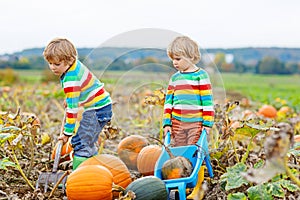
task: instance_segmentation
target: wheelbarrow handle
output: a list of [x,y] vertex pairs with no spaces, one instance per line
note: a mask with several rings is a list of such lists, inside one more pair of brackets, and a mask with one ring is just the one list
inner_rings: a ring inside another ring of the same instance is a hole
[[[61,140],[59,140],[57,146],[55,154],[54,165],[53,163],[53,168],[52,172],[54,173],[57,172],[58,168],[61,155],[61,153],[63,145],[63,141]],[[62,135],[64,130],[64,126],[66,119],[66,113],[65,111],[64,115],[61,128],[60,131],[60,135]]]
[[[202,145],[207,144],[207,132],[205,128],[203,128],[201,134],[200,138],[199,139],[196,144],[199,146],[201,146],[202,148],[206,148]],[[204,140],[206,141],[201,141]]]
[[57,146],[55,154],[54,165],[53,163],[53,168],[52,172],[54,173],[57,172],[60,159],[62,149],[63,145],[63,141],[61,140],[59,140]]
[[166,146],[170,144],[171,140],[171,133],[168,131],[166,134],[164,142],[164,146],[165,144]]

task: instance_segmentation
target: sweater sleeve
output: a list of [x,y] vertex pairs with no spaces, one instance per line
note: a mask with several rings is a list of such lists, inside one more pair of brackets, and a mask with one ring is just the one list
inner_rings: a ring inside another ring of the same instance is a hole
[[65,125],[64,134],[67,135],[72,136],[74,131],[75,126],[78,113],[79,105],[79,93],[81,92],[76,91],[76,88],[73,88],[73,91],[66,91],[66,88],[65,90],[67,106],[66,111],[66,121]]
[[67,106],[66,111],[66,121],[64,127],[64,134],[70,136],[72,136],[74,131],[77,117],[79,108],[79,100],[81,89],[81,76],[77,75],[75,74],[77,74],[76,70],[73,70],[75,66],[70,67],[73,71],[71,73],[67,73],[64,78],[62,84],[64,92],[66,96],[66,102]]
[[208,74],[206,72],[202,74],[200,78],[200,96],[202,104],[203,111],[202,115],[203,119],[203,126],[210,127],[212,127],[214,123],[214,109],[213,96],[211,84]]
[[171,126],[172,124],[171,120],[173,104],[174,88],[173,82],[172,81],[172,77],[169,82],[165,99],[164,106],[163,123],[163,127],[167,126]]

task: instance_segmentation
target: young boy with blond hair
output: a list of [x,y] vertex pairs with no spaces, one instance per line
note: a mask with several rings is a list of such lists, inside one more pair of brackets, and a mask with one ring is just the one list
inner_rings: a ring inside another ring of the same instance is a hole
[[[79,164],[88,158],[98,154],[98,149],[96,143],[100,133],[104,126],[111,120],[112,114],[112,101],[109,93],[104,88],[104,84],[83,64],[77,59],[77,51],[75,47],[68,39],[62,38],[55,38],[45,47],[43,54],[46,61],[48,62],[50,70],[56,75],[60,77],[60,82],[66,97],[65,101],[66,113],[65,112],[66,117],[63,134],[58,139],[66,143],[72,135],[71,143],[74,150],[73,167],[73,171],[77,168]],[[75,129],[76,121],[78,121],[79,109],[84,108],[78,128]]]
[[[208,134],[214,122],[214,111],[212,87],[208,73],[203,69],[196,66],[196,64],[200,61],[201,55],[197,43],[186,36],[179,36],[171,42],[167,49],[167,55],[171,58],[173,65],[178,71],[171,76],[167,90],[164,106],[164,113],[163,122],[164,134],[170,132],[175,146],[195,145],[199,139],[203,129],[206,129]],[[186,199],[197,199],[198,192],[203,178],[203,173],[199,173],[197,185],[195,187],[193,191]],[[201,166],[200,172],[204,170]]]
[[213,98],[212,89],[208,73],[203,69],[196,66],[200,59],[201,58],[199,49],[196,42],[185,36],[181,36],[174,39],[167,49],[168,56],[172,59],[173,65],[178,71],[170,78],[164,105],[164,110],[163,125],[165,134],[169,131],[175,143],[174,146],[190,145],[196,143],[200,137],[203,127],[209,132],[213,124],[214,118]]

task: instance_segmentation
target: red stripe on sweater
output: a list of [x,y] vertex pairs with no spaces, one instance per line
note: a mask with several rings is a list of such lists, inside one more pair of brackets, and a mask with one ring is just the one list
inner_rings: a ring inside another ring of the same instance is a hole
[[203,111],[203,115],[208,116],[214,116],[214,111]]
[[77,113],[68,113],[67,111],[67,118],[77,118]]
[[87,84],[88,86],[88,84],[92,78],[92,76],[91,72],[89,72],[87,78],[86,79],[83,83],[81,87],[82,88],[84,88]]
[[204,85],[200,85],[200,90],[210,90],[211,89],[211,85],[210,84],[206,84]]
[[168,109],[170,108],[164,110],[165,115],[167,113],[171,113],[172,111],[172,109]]
[[79,86],[75,86],[73,87],[68,87],[64,88],[64,92],[66,93],[73,92],[77,92],[81,90]]
[[194,90],[199,90],[199,86],[197,85],[176,85],[175,89],[178,90],[187,90],[185,89]]
[[174,112],[178,114],[184,114],[182,115],[187,114],[194,114],[199,113],[202,111],[200,110],[185,110],[177,109],[173,109],[173,113]]
[[174,88],[174,86],[170,85],[169,85],[167,89],[168,90],[173,90]]
[[101,88],[96,94],[92,96],[84,102],[83,101],[81,105],[85,104],[86,102],[90,102],[91,101],[96,97],[101,95],[105,92],[104,88]]

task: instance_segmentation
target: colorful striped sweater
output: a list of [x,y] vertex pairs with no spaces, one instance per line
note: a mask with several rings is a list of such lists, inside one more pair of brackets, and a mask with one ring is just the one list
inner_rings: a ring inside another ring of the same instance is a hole
[[202,69],[200,69],[194,72],[175,72],[170,79],[165,100],[164,107],[163,127],[172,125],[171,120],[173,118],[185,122],[202,122],[203,126],[212,127],[214,122],[214,117],[213,98],[211,85],[209,77],[206,71]]
[[65,74],[60,77],[60,82],[66,96],[66,101],[67,105],[66,112],[66,122],[64,128],[64,135],[72,135],[74,131],[76,121],[79,108],[83,106],[84,110],[98,109],[103,107],[112,103],[110,95],[104,88],[104,84],[97,79],[89,70],[89,69],[78,60],[67,70]]

